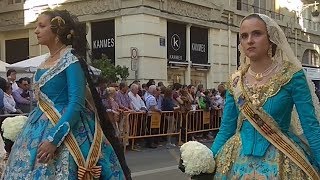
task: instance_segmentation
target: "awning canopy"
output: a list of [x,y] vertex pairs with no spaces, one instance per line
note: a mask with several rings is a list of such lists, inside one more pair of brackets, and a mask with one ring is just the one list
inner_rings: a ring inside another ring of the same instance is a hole
[[[38,67],[49,55],[48,53],[43,55],[38,56],[28,59],[12,64],[6,65],[6,68],[9,69],[14,69],[18,72],[27,72],[32,73],[36,71]],[[90,68],[93,72],[95,75],[99,75],[101,72],[101,70],[90,66]]]

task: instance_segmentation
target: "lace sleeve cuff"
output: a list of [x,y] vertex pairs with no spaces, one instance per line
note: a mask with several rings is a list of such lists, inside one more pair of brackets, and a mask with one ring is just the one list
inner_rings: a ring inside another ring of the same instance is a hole
[[47,136],[48,141],[52,143],[58,147],[61,145],[65,138],[68,134],[70,130],[70,126],[68,122],[66,122],[60,125],[60,126],[53,129],[51,133]]

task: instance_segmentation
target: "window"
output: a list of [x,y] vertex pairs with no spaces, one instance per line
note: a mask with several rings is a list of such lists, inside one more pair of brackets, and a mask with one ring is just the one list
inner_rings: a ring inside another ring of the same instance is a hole
[[311,49],[307,49],[304,53],[303,55],[302,62],[303,65],[311,66],[320,67],[320,62],[319,55],[317,51]]
[[29,58],[29,38],[23,38],[19,39],[7,40],[5,42],[5,50],[6,62],[11,64],[12,63],[18,62]]
[[25,0],[8,0],[8,5],[12,4],[16,4],[25,2]]
[[248,9],[249,4],[248,6],[248,0],[237,0],[237,10],[238,10],[248,11],[249,7]]
[[266,14],[266,0],[254,0],[253,6],[255,14],[256,13]]
[[280,20],[280,11],[279,2],[278,4],[277,0],[271,0],[271,16],[273,19],[277,19]]
[[312,15],[311,13],[316,10],[315,9],[314,7],[309,7],[311,8],[307,8],[301,13],[303,18],[303,28],[305,28],[309,30],[311,30],[318,31],[319,27],[318,29],[318,23],[313,22],[312,19]]

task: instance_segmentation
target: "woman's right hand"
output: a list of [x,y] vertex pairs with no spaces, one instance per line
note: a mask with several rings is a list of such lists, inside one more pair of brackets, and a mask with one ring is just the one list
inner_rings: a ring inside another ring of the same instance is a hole
[[56,146],[50,142],[49,141],[45,141],[41,143],[40,143],[37,154],[37,159],[39,163],[47,163],[52,159],[54,158],[54,154],[57,148],[57,146]]

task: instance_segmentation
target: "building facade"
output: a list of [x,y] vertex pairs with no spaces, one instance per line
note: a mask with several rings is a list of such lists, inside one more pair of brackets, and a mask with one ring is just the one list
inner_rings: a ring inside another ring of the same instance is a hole
[[[79,17],[80,21],[86,22],[88,34],[87,38],[91,48],[90,57],[98,60],[103,53],[117,65],[123,65],[129,67],[130,71],[129,81],[136,78],[143,81],[153,79],[171,84],[177,82],[184,84],[203,84],[208,88],[216,87],[220,83],[228,81],[229,75],[238,68],[238,47],[239,41],[238,36],[240,19],[252,12],[264,13],[277,20],[285,32],[294,51],[305,67],[309,74],[319,86],[320,74],[319,66],[320,66],[319,58],[320,26],[312,21],[310,12],[314,10],[312,6],[305,6],[302,12],[290,11],[290,8],[281,7],[281,0],[159,0],[47,0],[1,0],[0,5],[0,60],[12,63],[46,53],[47,49],[37,44],[37,40],[34,34],[35,20],[38,14],[44,9],[48,8],[66,9]],[[305,5],[313,2],[304,1]]]

